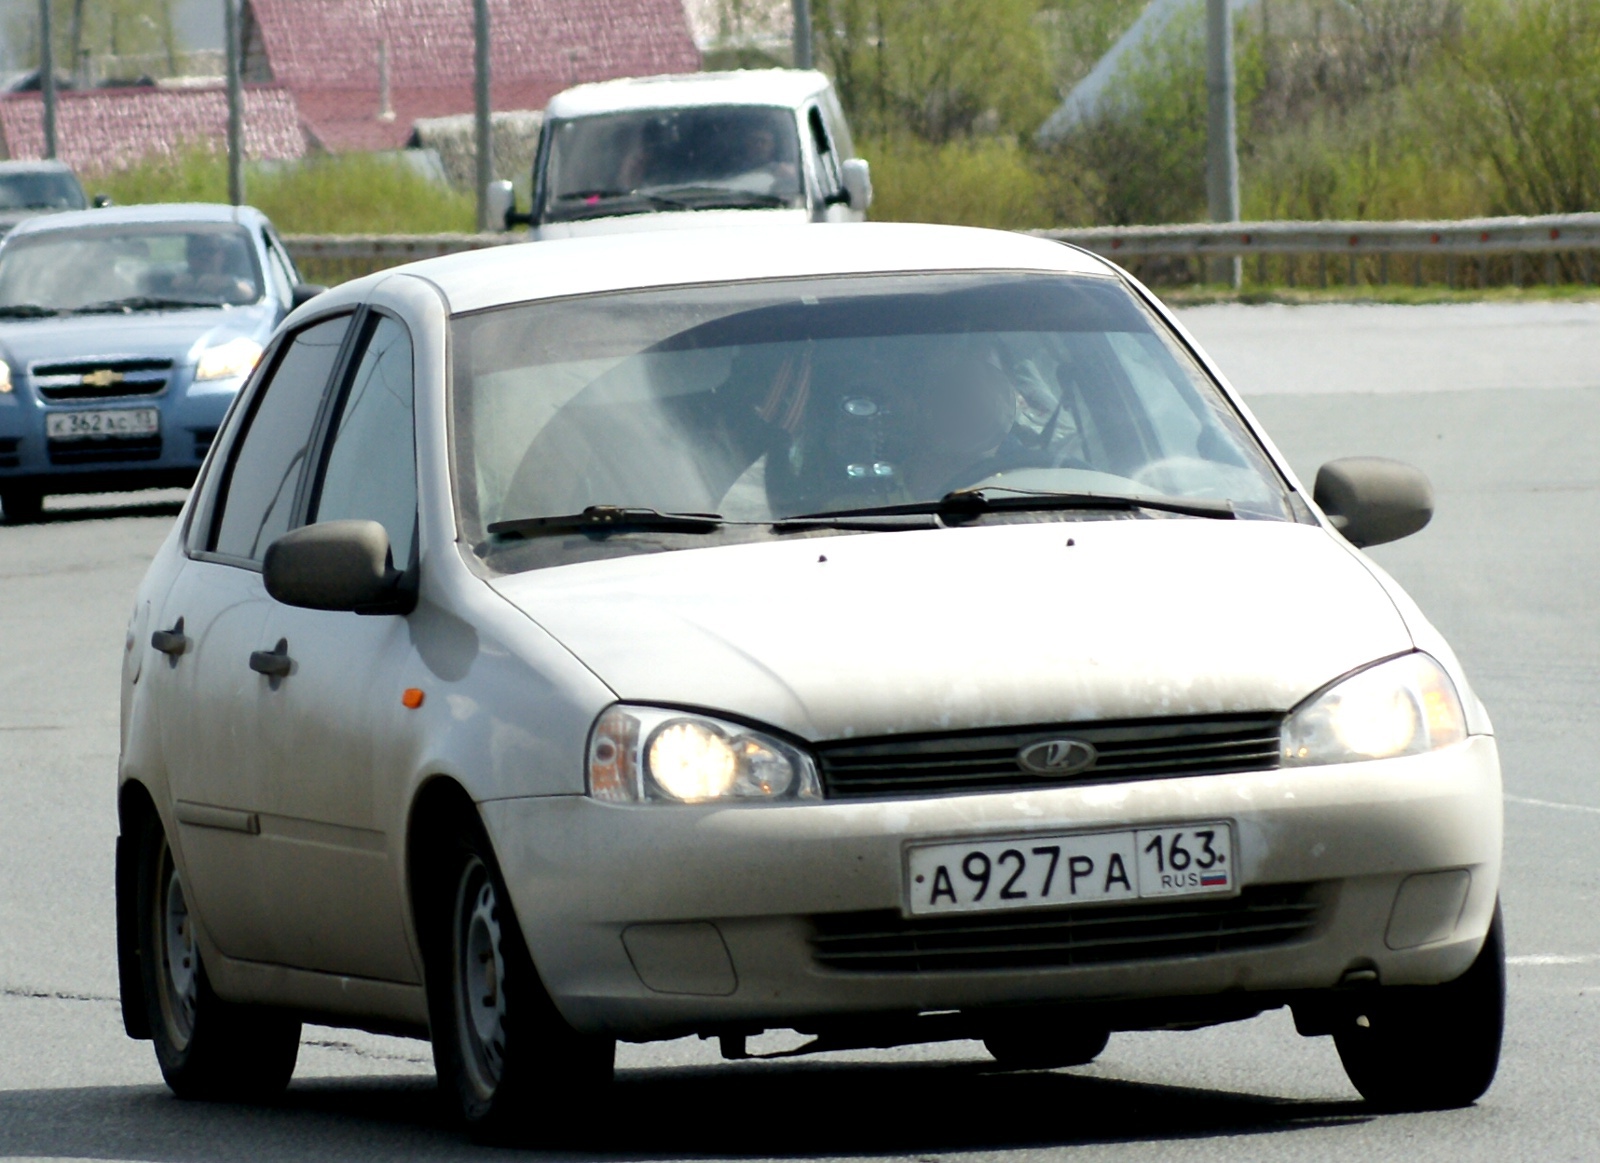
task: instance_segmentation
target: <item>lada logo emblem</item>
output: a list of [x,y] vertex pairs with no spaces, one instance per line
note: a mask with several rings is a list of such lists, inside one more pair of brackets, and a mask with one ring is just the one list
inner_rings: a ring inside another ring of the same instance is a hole
[[1065,776],[1085,771],[1094,765],[1097,757],[1096,749],[1089,743],[1074,739],[1049,739],[1028,744],[1019,750],[1016,757],[1018,765],[1023,771],[1040,776]]
[[110,369],[100,369],[83,375],[80,380],[81,386],[104,389],[123,382],[125,378],[123,373]]

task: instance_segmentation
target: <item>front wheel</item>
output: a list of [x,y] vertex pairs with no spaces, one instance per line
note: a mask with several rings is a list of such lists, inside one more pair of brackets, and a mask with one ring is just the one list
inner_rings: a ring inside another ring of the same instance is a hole
[[0,490],[0,507],[8,524],[18,524],[29,523],[39,520],[42,515],[43,495],[36,488],[14,487]]
[[577,1033],[562,1018],[540,982],[482,829],[464,822],[446,844],[445,859],[433,866],[447,878],[433,897],[428,986],[435,1061],[441,1084],[472,1137],[482,1142],[560,1141],[573,1126],[577,1110],[594,1101],[612,1080],[615,1039]]
[[152,814],[141,830],[137,903],[139,922],[139,969],[148,1026],[163,1077],[174,1093],[183,1098],[260,1100],[275,1097],[288,1085],[297,1059],[301,1030],[300,1021],[269,1009],[238,1005],[219,999],[210,986],[196,939],[186,886],[159,821]]
[[1349,1080],[1369,1103],[1386,1110],[1438,1110],[1470,1105],[1486,1092],[1495,1077],[1501,1049],[1505,1003],[1505,959],[1502,918],[1498,906],[1481,952],[1465,974],[1453,981],[1430,987],[1400,987],[1378,991],[1370,1003],[1361,1007],[1334,1032],[1335,1042]]

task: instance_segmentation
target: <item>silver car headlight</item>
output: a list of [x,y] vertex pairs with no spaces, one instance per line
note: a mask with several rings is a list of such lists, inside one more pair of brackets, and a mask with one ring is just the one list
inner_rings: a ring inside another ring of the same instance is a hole
[[822,798],[815,762],[803,751],[762,732],[719,719],[683,711],[633,706],[614,706],[600,716],[590,734],[587,768],[589,794],[596,799],[611,803],[814,800]]
[[1285,766],[1321,765],[1415,755],[1461,742],[1467,735],[1465,715],[1454,683],[1435,660],[1424,653],[1413,653],[1368,667],[1327,689],[1292,713],[1283,725],[1282,756]]

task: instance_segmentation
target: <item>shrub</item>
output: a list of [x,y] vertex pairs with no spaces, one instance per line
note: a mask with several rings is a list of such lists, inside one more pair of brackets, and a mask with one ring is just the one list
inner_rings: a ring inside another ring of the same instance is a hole
[[[283,233],[423,233],[473,230],[475,221],[475,199],[420,176],[399,160],[381,155],[348,154],[313,157],[296,163],[247,166],[245,200],[268,215]],[[207,148],[185,150],[170,158],[153,158],[127,169],[89,178],[88,186],[107,193],[119,203],[194,201],[227,201],[226,158]]]

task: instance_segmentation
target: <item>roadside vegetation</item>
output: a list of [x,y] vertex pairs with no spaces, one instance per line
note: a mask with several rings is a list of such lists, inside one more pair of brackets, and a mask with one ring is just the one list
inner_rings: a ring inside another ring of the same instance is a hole
[[[267,214],[283,233],[424,233],[473,231],[476,207],[471,195],[427,179],[391,156],[353,154],[310,158],[293,164],[249,165],[246,170],[246,200]],[[85,177],[86,187],[109,195],[119,204],[186,201],[227,202],[227,159],[216,151],[198,147],[167,158],[150,159],[129,169]]]
[[[1592,0],[1257,0],[1236,18],[1242,194],[1247,218],[1380,219],[1567,212],[1600,209],[1600,5]],[[1093,116],[1052,147],[1039,147],[1032,136],[1052,107],[1139,14],[1142,0],[819,0],[819,56],[835,77],[873,167],[881,216],[1020,227],[1188,221],[1204,218],[1204,33],[1200,5],[1127,63]]]

